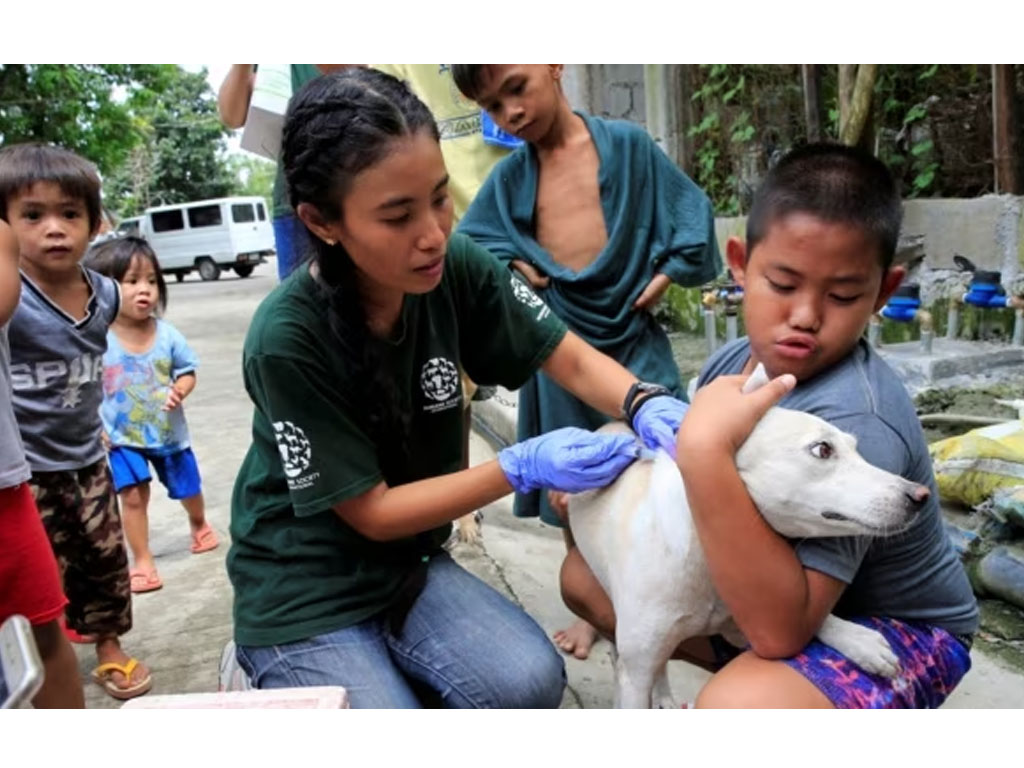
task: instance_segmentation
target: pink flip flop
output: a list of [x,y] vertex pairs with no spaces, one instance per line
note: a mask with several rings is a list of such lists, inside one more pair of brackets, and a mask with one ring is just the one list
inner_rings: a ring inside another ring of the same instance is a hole
[[130,587],[132,593],[141,593],[158,590],[163,586],[162,581],[158,574],[155,570],[148,573],[139,569],[130,569]]
[[190,549],[193,554],[197,554],[209,551],[214,549],[220,544],[216,533],[208,523],[205,523],[200,529],[192,535],[192,543]]

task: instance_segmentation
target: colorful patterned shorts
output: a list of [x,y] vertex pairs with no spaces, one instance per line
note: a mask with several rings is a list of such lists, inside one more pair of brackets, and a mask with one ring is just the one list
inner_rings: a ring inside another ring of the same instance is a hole
[[851,619],[857,623],[881,632],[899,659],[901,670],[896,678],[888,678],[867,673],[837,651],[815,639],[799,654],[783,661],[813,683],[838,708],[936,708],[940,706],[971,667],[968,645],[970,640],[959,639],[943,629],[929,625],[908,623],[889,618],[868,617]]

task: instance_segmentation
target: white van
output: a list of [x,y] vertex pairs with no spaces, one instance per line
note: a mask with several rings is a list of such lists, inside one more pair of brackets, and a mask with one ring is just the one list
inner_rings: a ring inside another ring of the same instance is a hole
[[142,216],[122,220],[117,229],[118,234],[144,237],[154,249],[164,273],[173,274],[179,282],[195,268],[203,280],[217,280],[223,269],[232,269],[241,277],[248,277],[256,266],[275,253],[273,230],[262,197],[229,197],[148,208]]

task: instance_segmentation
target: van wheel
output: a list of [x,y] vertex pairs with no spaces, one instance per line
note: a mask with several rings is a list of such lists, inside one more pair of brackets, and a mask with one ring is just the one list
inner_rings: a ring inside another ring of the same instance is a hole
[[176,271],[174,274],[177,282],[180,283],[185,279],[186,273],[185,271]]
[[238,265],[234,266],[234,270],[240,278],[245,278],[250,276],[253,272],[255,266],[248,264]]
[[210,258],[205,257],[197,260],[197,268],[200,276],[203,281],[211,281],[219,279],[221,271],[220,267]]

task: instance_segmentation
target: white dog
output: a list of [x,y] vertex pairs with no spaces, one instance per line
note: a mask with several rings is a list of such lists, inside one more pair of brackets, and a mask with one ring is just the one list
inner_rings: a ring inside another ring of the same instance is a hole
[[[612,600],[616,616],[616,707],[676,706],[668,685],[666,665],[675,648],[686,638],[721,633],[741,646],[745,643],[714,589],[693,523],[679,469],[668,455],[659,451],[654,459],[637,460],[609,487],[574,495],[569,498],[569,521],[578,549]],[[926,488],[872,466],[856,453],[856,439],[813,415],[775,407],[766,414],[737,453],[737,467],[758,510],[775,530],[788,538],[854,535],[884,535],[905,529],[929,494]],[[898,672],[898,660],[881,633],[829,615],[816,635],[867,671],[892,676]],[[760,365],[744,386],[745,392],[768,381]],[[604,426],[603,431],[628,430],[623,423]]]

